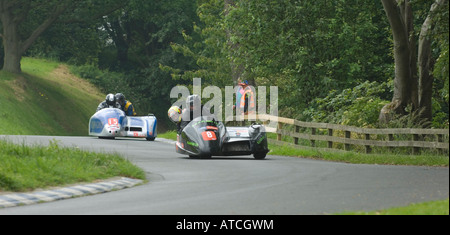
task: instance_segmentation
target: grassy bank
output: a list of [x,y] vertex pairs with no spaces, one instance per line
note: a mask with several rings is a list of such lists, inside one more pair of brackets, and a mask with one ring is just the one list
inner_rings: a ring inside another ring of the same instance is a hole
[[5,141],[0,141],[0,191],[28,191],[36,189],[82,182],[89,182],[100,179],[105,179],[117,176],[145,179],[145,173],[139,168],[135,166],[121,156],[112,154],[93,153],[71,148],[62,148],[56,142],[52,142],[46,147],[37,146],[17,145],[9,143]]
[[363,211],[349,212],[339,213],[339,215],[449,215],[449,199],[445,199],[447,200],[442,200],[429,202],[419,203],[414,203],[408,206],[404,207],[397,207],[383,210],[379,210],[367,212]]
[[[88,82],[71,74],[68,66],[52,61],[24,57],[21,62],[23,73],[18,75],[0,71],[0,135],[44,135],[87,136],[89,119],[95,111],[99,102],[106,96]],[[20,145],[16,145],[0,140],[0,191],[29,191],[34,189],[65,185],[82,182],[87,182],[119,176],[144,179],[145,175],[143,171],[118,155],[87,152],[72,148],[62,148],[55,142],[46,147]]]
[[99,102],[104,99],[104,95],[92,85],[86,81],[75,76],[70,73],[67,65],[45,60],[30,58],[23,58],[22,63],[23,74],[18,75],[0,71],[0,134],[11,135],[87,135],[87,127],[89,119],[94,112]]

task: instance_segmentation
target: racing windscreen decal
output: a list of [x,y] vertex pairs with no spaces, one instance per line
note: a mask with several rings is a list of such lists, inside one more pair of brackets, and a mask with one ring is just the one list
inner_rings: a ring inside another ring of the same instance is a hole
[[206,129],[211,130],[218,130],[218,128],[214,126],[206,126]]
[[202,132],[202,136],[203,140],[208,141],[218,140],[217,139],[217,138],[214,132],[212,131],[204,131],[206,132]]

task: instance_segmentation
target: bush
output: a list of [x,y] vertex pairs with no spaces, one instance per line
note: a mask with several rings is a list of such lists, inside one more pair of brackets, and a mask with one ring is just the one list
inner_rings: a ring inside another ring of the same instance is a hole
[[389,89],[387,83],[368,82],[367,81],[351,89],[345,89],[340,92],[334,90],[330,92],[328,96],[322,99],[315,99],[308,109],[305,110],[303,114],[309,121],[331,123],[363,127],[374,127],[378,122],[379,113],[382,107],[389,102],[383,99]]

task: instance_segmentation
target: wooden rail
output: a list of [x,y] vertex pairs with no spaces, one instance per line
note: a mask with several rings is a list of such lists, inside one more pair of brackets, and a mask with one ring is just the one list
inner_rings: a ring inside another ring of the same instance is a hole
[[[363,146],[366,153],[371,153],[373,147],[386,147],[392,149],[403,147],[404,148],[411,148],[413,154],[418,154],[423,149],[437,149],[442,152],[449,150],[449,129],[425,129],[403,128],[376,129],[355,127],[335,124],[321,123],[304,122],[293,119],[268,115],[256,115],[256,119],[260,121],[266,125],[266,132],[277,133],[277,140],[271,142],[275,144],[281,144],[288,143],[294,146],[299,146],[299,140],[306,140],[311,147],[318,147],[316,141],[323,141],[327,143],[327,148],[335,148],[340,144],[344,150],[351,150],[353,146]],[[289,140],[283,140],[284,135],[290,137]]]

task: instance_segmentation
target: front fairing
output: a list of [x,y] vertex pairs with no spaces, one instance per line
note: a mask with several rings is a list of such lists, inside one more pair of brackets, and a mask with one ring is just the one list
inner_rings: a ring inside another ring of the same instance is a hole
[[112,137],[121,135],[122,130],[123,122],[126,116],[122,110],[114,108],[107,108],[99,111],[92,116],[90,120],[89,127],[89,131],[90,135],[102,136],[106,136],[106,137],[110,136]]
[[198,117],[190,122],[183,130],[181,134],[182,143],[182,147],[190,153],[194,155],[221,155],[221,146],[226,132],[224,129],[224,125],[220,122],[216,121],[212,118],[208,117]]

